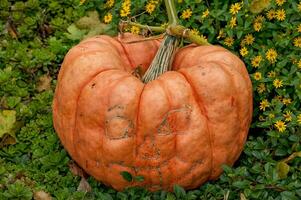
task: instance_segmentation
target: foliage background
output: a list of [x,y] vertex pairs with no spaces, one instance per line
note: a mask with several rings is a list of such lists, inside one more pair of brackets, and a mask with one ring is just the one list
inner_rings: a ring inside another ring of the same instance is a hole
[[[77,190],[81,178],[73,175],[68,166],[70,159],[58,140],[52,125],[51,105],[57,74],[64,56],[71,47],[87,36],[104,33],[116,35],[118,20],[129,17],[141,23],[159,26],[167,22],[163,2],[154,0],[118,1],[88,0],[84,1],[62,0],[30,0],[24,1],[0,0],[0,149],[0,199],[32,199],[39,189],[46,192],[56,199],[218,199],[279,199],[296,200],[301,199],[301,144],[301,113],[300,109],[301,91],[301,3],[297,0],[271,0],[269,5],[262,1],[226,1],[180,0],[176,4],[182,24],[207,37],[210,43],[224,46],[241,57],[245,62],[253,83],[254,93],[254,113],[252,127],[244,150],[239,160],[233,168],[225,167],[225,172],[219,180],[210,182],[195,190],[186,191],[176,186],[174,194],[162,191],[153,193],[137,188],[132,188],[122,192],[117,192],[97,182],[91,176],[88,180],[93,192],[85,192]],[[154,10],[150,12],[145,12],[146,4],[153,4]],[[130,27],[128,31],[143,33],[136,27]],[[95,9],[98,14],[90,12]],[[126,7],[125,2],[131,5]]]

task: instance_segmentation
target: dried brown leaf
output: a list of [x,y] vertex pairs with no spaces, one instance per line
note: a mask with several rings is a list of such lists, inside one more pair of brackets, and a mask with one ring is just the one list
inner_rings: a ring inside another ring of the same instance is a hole
[[49,90],[51,85],[51,82],[52,78],[48,75],[42,75],[39,79],[39,81],[37,86],[37,90],[40,92],[45,90]]
[[92,190],[91,186],[89,184],[85,178],[83,177],[82,177],[78,187],[77,190],[78,191],[87,192],[91,192]]
[[47,193],[41,190],[34,193],[34,200],[52,200],[52,197]]

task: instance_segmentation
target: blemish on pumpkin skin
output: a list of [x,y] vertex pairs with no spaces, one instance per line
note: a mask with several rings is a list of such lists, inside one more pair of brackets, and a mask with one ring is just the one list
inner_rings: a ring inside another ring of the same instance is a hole
[[170,110],[165,116],[162,121],[157,130],[159,136],[160,135],[169,135],[174,133],[177,134],[181,134],[181,132],[185,132],[186,128],[187,127],[188,127],[190,120],[190,116],[192,112],[192,109],[190,105],[185,105],[184,107],[177,109]]
[[91,88],[94,88],[96,85],[96,83],[93,83],[91,86]]
[[109,107],[107,111],[109,111],[109,112],[115,109],[124,109],[124,106],[120,105],[115,105],[111,107]]
[[133,121],[129,119],[124,116],[121,116],[117,115],[105,121],[105,136],[112,140],[116,140],[128,138],[133,136],[134,135],[133,130],[134,132],[134,126]]
[[231,106],[233,107],[235,103],[235,100],[233,96],[231,98]]
[[84,47],[80,47],[81,52],[82,51],[85,51],[87,49]]

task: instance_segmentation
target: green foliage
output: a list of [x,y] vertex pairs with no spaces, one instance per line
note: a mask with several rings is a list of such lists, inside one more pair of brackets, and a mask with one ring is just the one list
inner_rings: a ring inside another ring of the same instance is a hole
[[[2,121],[4,109],[14,113],[13,118],[0,125],[0,132],[5,125],[5,133],[16,133],[17,143],[0,148],[0,199],[31,199],[36,191],[42,190],[48,193],[55,199],[118,199],[122,200],[133,199],[155,200],[194,199],[267,199],[288,200],[301,199],[301,159],[295,152],[301,152],[301,106],[301,48],[297,40],[301,33],[301,3],[295,0],[288,0],[281,5],[275,0],[271,0],[268,6],[261,9],[259,14],[253,14],[250,9],[261,5],[255,5],[246,0],[238,12],[230,13],[231,8],[237,1],[178,0],[177,7],[182,24],[207,37],[210,43],[225,46],[244,61],[252,79],[254,94],[254,116],[251,130],[243,152],[238,162],[232,168],[224,166],[225,173],[216,181],[212,181],[194,190],[185,191],[179,186],[174,186],[174,193],[160,191],[152,193],[140,188],[129,188],[122,192],[118,192],[98,182],[90,177],[88,181],[93,191],[88,193],[77,190],[81,178],[73,175],[68,168],[69,156],[61,145],[52,125],[51,104],[59,67],[67,51],[81,39],[102,32],[115,33],[120,19],[128,19],[120,16],[122,1],[116,1],[111,8],[105,1],[95,0],[78,1],[70,0],[59,1],[49,0],[27,0],[23,1],[0,0],[0,107]],[[162,1],[152,1],[156,8],[150,13],[144,13],[147,0],[131,1],[129,16],[137,16],[132,19],[140,23],[159,26],[167,22],[167,19]],[[186,18],[181,17],[185,9],[191,9],[192,15]],[[42,77],[47,77],[47,84],[41,88]],[[139,32],[143,31],[128,27],[127,31]],[[262,57],[257,67],[255,60],[256,56]],[[108,13],[112,14],[112,20],[104,19]],[[285,12],[285,18],[280,20],[282,8]],[[270,18],[268,13],[273,11],[277,14]],[[130,177],[139,182],[143,177]],[[254,36],[254,41],[246,40],[250,35]],[[285,159],[291,155],[297,155],[292,159]],[[98,16],[90,13],[95,10],[98,12]]]

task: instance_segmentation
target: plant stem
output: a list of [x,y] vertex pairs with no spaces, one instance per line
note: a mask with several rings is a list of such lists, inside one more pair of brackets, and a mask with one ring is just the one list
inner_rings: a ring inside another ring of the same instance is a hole
[[143,83],[147,83],[155,79],[166,71],[171,70],[171,67],[174,55],[179,43],[179,40],[175,37],[170,35],[166,35],[163,40],[151,64],[146,72],[142,78]]
[[127,25],[134,26],[140,27],[138,28],[149,30],[155,32],[162,33],[166,31],[166,28],[157,26],[150,26],[141,24],[134,22],[129,21],[125,21],[123,22]]
[[174,25],[170,25],[167,30],[172,35],[185,38],[189,40],[189,41],[198,45],[210,45],[206,39],[205,38],[193,33],[192,31],[184,27],[185,26],[178,25],[172,26]]
[[179,22],[177,15],[177,13],[174,1],[176,0],[164,0],[166,9],[167,11],[169,23],[171,25],[177,25]]

